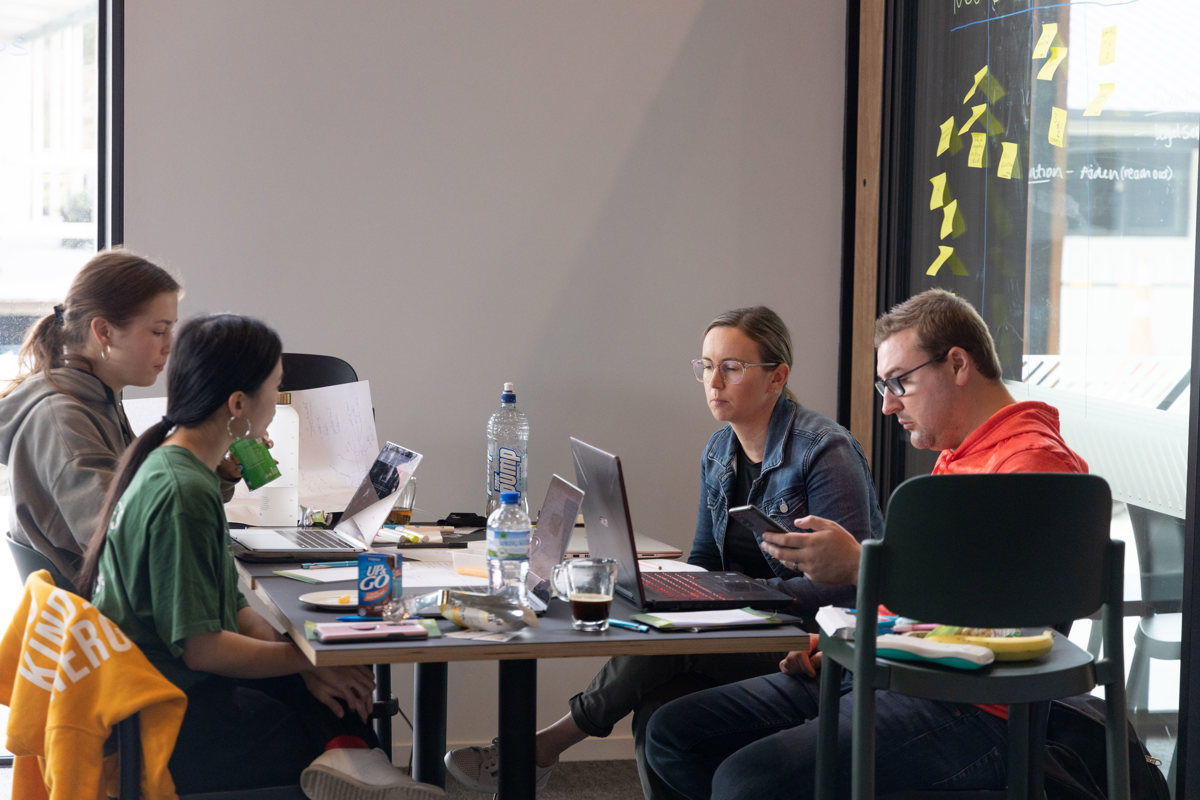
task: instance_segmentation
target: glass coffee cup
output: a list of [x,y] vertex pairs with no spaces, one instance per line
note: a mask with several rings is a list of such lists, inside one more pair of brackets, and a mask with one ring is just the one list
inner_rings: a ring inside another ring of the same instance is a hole
[[601,632],[607,630],[619,562],[613,559],[597,559],[585,558],[568,560],[555,566],[553,570],[551,584],[554,596],[569,603],[572,619],[572,626],[576,631]]

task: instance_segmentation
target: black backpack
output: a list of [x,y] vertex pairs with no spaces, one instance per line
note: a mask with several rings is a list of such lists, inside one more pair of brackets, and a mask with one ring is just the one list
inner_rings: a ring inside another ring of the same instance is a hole
[[[1105,717],[1104,701],[1092,695],[1081,696],[1051,701],[1047,723],[1046,752],[1044,778],[1046,800],[1107,800]],[[1134,800],[1170,800],[1168,785],[1157,760],[1150,755],[1130,724],[1128,734],[1130,778],[1130,797]]]

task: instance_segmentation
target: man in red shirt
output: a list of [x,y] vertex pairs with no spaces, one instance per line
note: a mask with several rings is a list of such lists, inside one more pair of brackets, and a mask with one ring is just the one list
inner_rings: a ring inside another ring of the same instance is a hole
[[[1023,472],[1087,472],[1087,465],[1061,438],[1056,409],[1042,402],[1016,402],[1003,382],[993,340],[983,320],[969,302],[937,288],[917,294],[876,321],[877,381],[884,414],[894,414],[915,448],[941,450],[932,474]],[[693,694],[660,708],[649,721],[647,755],[651,768],[686,798],[758,799],[807,797],[814,784],[818,682],[807,652],[791,652],[780,664],[781,672]],[[877,789],[882,793],[921,789],[981,789],[1005,785],[1005,721],[997,708],[937,702],[886,692],[876,693]],[[833,520],[809,515],[794,521],[805,532],[764,534],[763,550],[818,583],[856,584],[861,547],[851,534]],[[850,694],[842,697],[840,714],[849,717]],[[839,774],[840,789],[848,789],[848,769]],[[838,748],[849,752],[849,733],[846,729]]]
[[[877,378],[875,385],[883,398],[882,413],[894,414],[915,448],[941,451],[931,474],[1034,472],[1088,472],[1087,463],[1067,447],[1060,433],[1057,409],[1037,401],[1016,402],[1002,381],[998,357],[985,323],[967,301],[941,289],[932,289],[911,298],[876,320]],[[764,550],[816,582],[856,584],[860,544],[834,521],[810,516],[795,521],[810,533],[764,534]]]

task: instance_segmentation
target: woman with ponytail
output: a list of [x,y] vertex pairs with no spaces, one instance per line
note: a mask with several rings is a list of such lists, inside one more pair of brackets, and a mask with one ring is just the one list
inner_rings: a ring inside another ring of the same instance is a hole
[[167,412],[124,452],[109,489],[80,574],[80,591],[140,647],[151,663],[187,694],[188,703],[169,768],[180,794],[243,789],[299,782],[311,800],[394,800],[445,797],[440,789],[415,782],[390,764],[367,722],[374,682],[369,667],[314,667],[293,643],[280,637],[239,592],[217,471],[234,439],[261,437],[273,418],[282,369],[279,335],[260,321],[233,314],[214,314],[191,319],[180,327],[167,374]]
[[169,273],[145,259],[121,249],[98,253],[77,273],[63,302],[31,327],[20,351],[20,375],[0,392],[0,463],[7,465],[12,502],[9,529],[15,539],[45,554],[68,579],[76,575],[117,460],[133,438],[122,404],[122,391],[128,386],[151,386],[166,364],[176,320],[180,285]]

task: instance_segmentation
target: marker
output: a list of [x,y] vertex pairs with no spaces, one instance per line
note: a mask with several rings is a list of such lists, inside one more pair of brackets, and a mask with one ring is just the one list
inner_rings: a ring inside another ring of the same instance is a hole
[[649,632],[650,628],[648,625],[622,620],[610,618],[608,621],[610,626],[618,628],[631,630],[644,633]]
[[379,616],[369,616],[350,615],[346,616],[341,616],[336,618],[337,621],[342,622],[357,622],[382,621],[383,618]]
[[357,560],[353,561],[321,562],[306,562],[301,565],[303,569],[315,569],[343,567],[357,566]]

